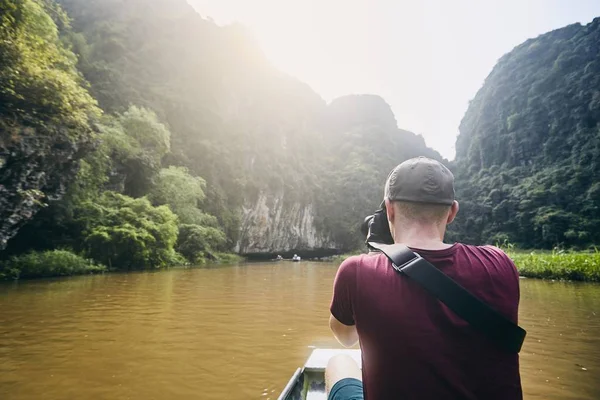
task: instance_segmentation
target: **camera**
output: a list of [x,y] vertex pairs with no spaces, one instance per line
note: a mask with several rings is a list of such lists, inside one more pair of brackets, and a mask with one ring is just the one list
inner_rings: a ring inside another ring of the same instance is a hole
[[372,215],[366,217],[361,226],[361,232],[366,238],[367,247],[369,242],[385,244],[393,244],[394,241],[390,231],[386,213],[385,202],[382,202],[379,209]]

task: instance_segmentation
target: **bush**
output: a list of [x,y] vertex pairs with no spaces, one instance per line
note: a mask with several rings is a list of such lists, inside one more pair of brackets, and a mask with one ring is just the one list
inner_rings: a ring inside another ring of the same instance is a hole
[[113,269],[128,270],[165,267],[176,263],[180,260],[174,250],[174,246],[178,236],[177,217],[167,206],[153,207],[146,198],[135,199],[112,192],[104,192],[97,200],[85,202],[77,211],[77,220],[82,226],[84,249],[87,255]]
[[226,236],[221,230],[211,227],[206,227],[195,225],[184,224],[179,226],[179,236],[177,241],[176,250],[180,253],[192,264],[204,264],[207,260],[214,261],[218,261],[218,257],[215,253],[225,248],[226,244]]
[[41,252],[32,252],[19,256],[14,257],[0,265],[0,279],[24,279],[87,274],[106,272],[106,267],[102,265],[97,264],[92,260],[86,259],[78,255],[66,250],[52,250]]
[[245,261],[243,257],[237,254],[231,253],[217,253],[215,254],[216,258],[216,262],[220,264],[231,264],[240,262]]

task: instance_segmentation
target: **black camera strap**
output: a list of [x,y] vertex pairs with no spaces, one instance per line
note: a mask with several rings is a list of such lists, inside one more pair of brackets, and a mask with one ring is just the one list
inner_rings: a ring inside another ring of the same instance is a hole
[[398,272],[410,278],[443,303],[455,313],[504,349],[512,353],[519,353],[526,335],[526,331],[483,302],[419,255],[410,250],[407,246],[399,244],[390,245],[368,242],[369,246],[380,251],[391,260],[393,268]]

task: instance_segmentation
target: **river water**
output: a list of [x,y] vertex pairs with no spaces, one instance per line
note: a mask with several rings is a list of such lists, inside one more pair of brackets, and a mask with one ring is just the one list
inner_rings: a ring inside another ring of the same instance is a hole
[[[111,399],[275,399],[295,369],[302,365],[313,347],[339,347],[328,330],[328,306],[336,264],[304,262],[300,263],[270,263],[199,269],[180,269],[151,273],[112,274],[0,285],[0,398],[4,400]],[[530,333],[521,354],[521,367],[525,397],[529,399],[600,399],[600,285],[552,282],[522,279],[521,324]]]

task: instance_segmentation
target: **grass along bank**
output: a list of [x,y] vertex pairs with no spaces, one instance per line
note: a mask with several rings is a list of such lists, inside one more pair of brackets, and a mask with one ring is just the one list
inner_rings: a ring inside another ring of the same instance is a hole
[[[527,251],[519,250],[512,248],[504,249],[514,262],[521,276],[533,278],[566,280],[596,282],[600,282],[600,251],[565,251],[561,250],[547,251],[541,250]],[[331,261],[339,263],[351,256],[362,253],[358,252],[345,254],[333,257]]]
[[529,252],[517,251],[508,251],[509,255],[514,262],[521,276],[527,277],[547,279],[557,279],[579,281],[600,282],[600,252],[596,251],[592,252],[579,252],[561,251],[543,252],[533,251]]
[[107,271],[106,267],[91,260],[85,258],[66,250],[52,250],[40,252],[32,252],[22,255],[13,257],[0,263],[0,280],[28,279],[78,275],[101,273]]
[[[14,256],[9,259],[4,261],[0,261],[0,281],[7,280],[32,279],[94,274],[118,271],[118,268],[113,268],[112,270],[92,259],[86,258],[67,250],[51,250],[39,252],[34,251],[18,256]],[[211,259],[198,258],[197,262],[191,266],[183,257],[179,256],[181,266],[188,267],[201,266],[207,264],[230,264],[240,262],[244,260],[240,255],[229,253],[215,253],[211,255]]]

